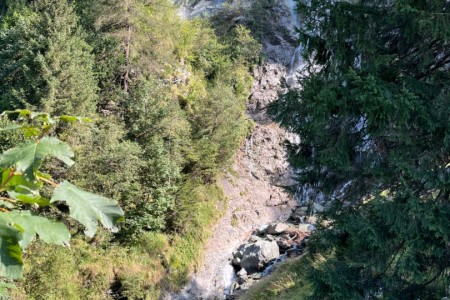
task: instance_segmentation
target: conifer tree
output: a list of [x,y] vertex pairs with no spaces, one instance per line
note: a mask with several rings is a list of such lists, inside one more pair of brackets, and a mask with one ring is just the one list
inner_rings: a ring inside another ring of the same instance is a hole
[[281,123],[301,136],[300,145],[291,145],[291,161],[298,170],[300,183],[314,186],[324,193],[329,201],[329,208],[321,217],[321,224],[308,247],[312,263],[308,275],[314,290],[314,299],[443,299],[449,286],[450,251],[450,87],[450,2],[443,0],[407,0],[347,1],[313,0],[306,3],[298,2],[302,23],[300,38],[308,64],[301,76],[303,89],[283,96],[273,110]]
[[2,109],[20,107],[27,105],[38,109],[57,114],[74,114],[87,116],[95,113],[97,84],[92,71],[93,57],[90,53],[91,49],[84,40],[83,34],[77,23],[78,19],[73,10],[72,6],[65,0],[38,0],[27,6],[23,5],[9,10],[3,22],[0,38],[0,62],[2,70],[0,84]]

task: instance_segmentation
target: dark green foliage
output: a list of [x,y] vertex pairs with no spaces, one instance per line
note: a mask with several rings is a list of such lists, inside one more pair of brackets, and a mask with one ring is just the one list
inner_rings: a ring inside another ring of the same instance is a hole
[[0,102],[3,109],[31,107],[57,114],[75,114],[88,116],[93,114],[97,100],[96,91],[96,83],[93,76],[92,68],[94,61],[90,53],[91,49],[83,40],[83,34],[77,26],[78,19],[73,10],[66,0],[61,1],[51,0],[34,1],[30,7],[19,6],[16,10],[10,10],[2,25],[3,30],[0,35],[0,66],[1,64],[0,87],[1,94]]
[[[20,132],[16,131],[4,131],[0,132],[0,153],[2,153],[7,150],[14,147],[15,146],[22,142],[23,142],[23,136]],[[7,116],[4,116],[0,117],[0,128],[6,128],[6,127],[14,125],[14,124]]]
[[124,130],[121,126],[117,125],[113,118],[105,118],[93,124],[89,124],[82,127],[77,124],[78,134],[69,129],[62,134],[62,138],[74,146],[74,150],[78,159],[77,164],[69,170],[66,176],[81,187],[89,188],[96,192],[101,193],[118,201],[121,205],[125,209],[133,205],[134,200],[142,197],[142,190],[139,173],[144,164],[141,159],[142,150],[137,143],[126,140]]
[[447,12],[450,8],[448,1],[364,1],[358,2],[312,1],[307,5],[299,4],[303,25],[300,39],[304,47],[304,56],[310,59],[302,80],[302,90],[285,95],[274,110],[283,125],[301,135],[301,145],[292,145],[291,161],[298,168],[300,183],[312,185],[323,191],[331,200],[333,191],[342,190],[336,193],[330,209],[321,216],[325,222],[314,237],[309,249],[313,261],[309,277],[313,285],[315,299],[440,299],[445,296],[448,286],[450,227],[450,178],[448,165],[450,158],[450,16]]
[[[104,299],[115,284],[121,287],[120,295],[134,299],[159,297],[162,285],[174,289],[179,288],[200,258],[201,247],[218,213],[216,205],[225,200],[216,182],[221,169],[228,163],[248,130],[248,123],[245,116],[245,105],[253,80],[249,71],[259,59],[260,46],[245,27],[241,26],[219,38],[206,20],[181,20],[176,14],[176,8],[167,0],[97,0],[38,0],[18,2],[8,2],[6,14],[0,19],[0,111],[16,107],[31,107],[52,112],[91,116],[94,121],[89,124],[60,126],[48,133],[70,144],[76,155],[76,164],[66,171],[58,161],[46,161],[46,168],[60,183],[69,180],[85,189],[117,200],[125,211],[126,219],[119,233],[103,238],[96,235],[90,242],[94,248],[84,245],[74,245],[72,251],[36,248],[49,254],[32,262],[22,290],[32,299],[60,297]],[[63,269],[76,278],[67,288],[51,286],[49,281],[59,282]],[[153,237],[163,242],[163,247],[157,247],[143,263],[142,256],[151,241]],[[15,146],[16,136],[1,133],[0,141]],[[75,257],[72,261],[75,267],[64,264],[57,257]],[[75,234],[84,228],[68,221],[69,229]],[[100,248],[106,252],[104,260],[95,254]],[[52,217],[55,212],[46,210]]]
[[244,113],[245,107],[245,102],[235,96],[232,88],[218,83],[211,91],[207,98],[202,99],[198,99],[193,108],[192,116],[193,130],[195,134],[194,139],[194,143],[190,155],[191,162],[195,163],[195,171],[209,178],[217,171],[217,166],[229,160],[239,145],[242,137],[246,135],[245,117]]
[[260,44],[255,40],[251,34],[251,31],[244,26],[240,25],[233,29],[232,35],[232,39],[230,43],[232,46],[233,51],[232,55],[235,60],[242,63],[247,63],[251,66],[258,63],[259,61],[262,48]]

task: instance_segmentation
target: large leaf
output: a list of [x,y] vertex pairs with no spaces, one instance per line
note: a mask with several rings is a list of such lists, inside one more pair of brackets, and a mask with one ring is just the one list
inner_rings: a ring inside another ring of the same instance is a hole
[[32,215],[30,211],[13,211],[2,215],[11,223],[19,225],[23,230],[22,239],[19,244],[23,250],[32,242],[36,235],[39,235],[39,239],[47,243],[62,245],[68,245],[70,240],[70,233],[64,224],[52,221],[44,217]]
[[2,186],[4,190],[11,191],[17,190],[19,188],[23,188],[23,187],[27,188],[31,190],[37,190],[42,187],[42,183],[38,182],[34,180],[29,180],[23,176],[14,174],[10,176],[11,171],[8,167],[8,169],[4,170],[2,174],[1,182],[1,186]]
[[7,131],[12,131],[20,129],[24,128],[23,127],[23,125],[17,124],[12,124],[14,125],[5,126],[7,127],[0,128],[0,132]]
[[93,194],[82,190],[66,181],[59,185],[54,191],[51,203],[58,201],[63,201],[70,207],[70,216],[78,221],[86,227],[85,234],[89,237],[94,237],[97,228],[99,220],[103,226],[113,232],[118,232],[117,222],[123,220],[124,213],[120,207],[118,207],[117,202],[108,198]]
[[9,289],[15,289],[16,287],[16,285],[11,283],[4,282],[0,282],[0,300],[2,296],[5,299],[9,299]]
[[19,243],[22,238],[22,231],[20,227],[13,223],[12,223],[6,218],[4,212],[0,216],[0,277],[5,277],[13,279],[18,279],[22,278],[22,267],[23,263],[22,258],[22,251]]
[[25,187],[18,187],[17,186],[16,191],[8,191],[8,195],[12,198],[23,203],[30,204],[36,204],[41,207],[45,207],[49,205],[50,203],[49,199],[46,198],[41,196],[38,191],[31,190]]
[[0,167],[15,167],[16,171],[24,173],[27,178],[33,178],[35,173],[40,166],[43,158],[46,156],[51,155],[59,159],[70,166],[74,163],[71,159],[74,155],[69,146],[56,138],[50,137],[45,137],[36,142],[28,142],[7,151],[0,155]]
[[7,131],[16,131],[20,130],[23,131],[24,135],[27,137],[36,137],[40,135],[42,131],[43,130],[39,127],[35,126],[30,126],[25,124],[21,125],[17,124],[14,124],[9,126],[1,128],[0,127],[0,132]]
[[[50,201],[40,195],[39,190],[42,186],[43,183],[32,180],[28,180],[24,176],[16,175],[10,176],[10,169],[6,169],[2,174],[1,178],[1,182],[2,190],[7,191],[10,197],[18,201],[29,204],[36,204],[42,207],[50,205]],[[47,175],[39,172],[36,173],[36,174],[47,179]]]

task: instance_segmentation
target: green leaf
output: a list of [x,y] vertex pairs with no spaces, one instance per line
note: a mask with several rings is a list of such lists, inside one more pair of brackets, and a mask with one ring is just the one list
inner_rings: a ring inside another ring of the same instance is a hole
[[25,109],[17,109],[19,110],[9,111],[5,111],[1,114],[3,115],[12,114],[17,114],[21,117],[30,116],[32,113],[32,111]]
[[45,198],[40,195],[38,191],[34,191],[29,189],[25,187],[17,187],[19,188],[15,191],[9,191],[8,194],[10,197],[18,201],[28,204],[36,204],[40,206],[41,207],[45,207],[50,205],[50,203],[49,199]]
[[24,136],[29,137],[36,137],[40,135],[42,131],[40,127],[25,125],[14,124],[3,128],[0,128],[0,132],[6,131],[21,130],[23,131]]
[[0,207],[3,207],[9,209],[13,209],[14,207],[15,206],[11,203],[6,201],[0,200]]
[[[8,297],[9,293],[8,292],[9,289],[15,289],[16,287],[16,285],[11,283],[4,282],[0,282],[0,297]],[[5,298],[8,299],[10,298]]]
[[0,132],[7,131],[9,131],[21,129],[23,128],[23,126],[18,124],[12,124],[14,125],[10,125],[3,128],[0,128]]
[[43,242],[60,245],[68,245],[70,240],[70,233],[64,224],[52,221],[44,217],[32,215],[30,211],[15,211],[2,214],[9,222],[19,225],[23,230],[22,239],[19,244],[23,250],[32,242],[36,235],[38,235]]
[[14,279],[22,279],[22,267],[23,263],[22,258],[22,251],[19,242],[22,238],[22,234],[23,230],[18,226],[12,223],[6,218],[4,212],[0,216],[0,276],[9,278]]
[[117,202],[108,198],[90,193],[82,190],[76,186],[64,180],[54,191],[51,203],[58,201],[63,201],[70,207],[70,215],[86,227],[85,234],[89,237],[93,237],[97,229],[99,220],[104,227],[112,232],[117,232],[118,230],[117,223],[123,220],[124,213],[120,207],[118,207]]
[[46,156],[51,155],[59,159],[70,166],[74,163],[71,159],[74,155],[69,145],[53,137],[45,137],[37,142],[28,142],[19,146],[9,150],[0,155],[0,167],[16,167],[17,172],[23,172],[27,178],[34,178],[35,173],[41,165],[42,159]]
[[60,120],[68,123],[74,123],[78,121],[78,118],[75,116],[70,116],[64,115],[59,117]]
[[21,192],[21,190],[25,188],[29,190],[37,190],[42,187],[42,183],[30,180],[28,180],[24,177],[19,175],[13,175],[11,178],[10,175],[11,169],[7,169],[3,171],[1,181],[2,190]]
[[81,122],[87,123],[91,123],[92,121],[92,119],[84,117],[71,116],[63,115],[64,116],[60,116],[59,119],[61,121],[69,123],[74,123],[78,122],[83,123]]

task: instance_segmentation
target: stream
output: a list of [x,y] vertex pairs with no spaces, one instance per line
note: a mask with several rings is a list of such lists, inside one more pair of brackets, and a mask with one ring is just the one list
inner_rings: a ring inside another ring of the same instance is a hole
[[[302,45],[298,45],[295,49],[290,61],[289,68],[288,68],[286,80],[289,86],[291,87],[296,85],[296,73],[300,70],[305,66],[304,61],[302,56],[302,52],[303,48]],[[295,0],[284,0],[285,5],[287,6],[291,15],[294,25],[294,30],[300,28],[301,24],[299,16],[296,9],[297,7]]]
[[[272,12],[278,16],[273,18],[273,26],[281,29],[276,34],[281,43],[271,44],[269,38],[263,42],[264,50],[267,58],[265,63],[254,70],[254,83],[247,106],[247,116],[255,122],[255,128],[234,158],[233,171],[222,178],[223,191],[228,199],[228,204],[225,214],[218,222],[204,248],[204,262],[199,265],[190,282],[179,294],[165,295],[164,300],[201,299],[228,299],[234,291],[244,292],[248,285],[244,282],[253,282],[270,273],[276,264],[294,253],[300,253],[300,246],[283,244],[284,242],[297,236],[305,237],[297,229],[296,225],[288,224],[284,231],[276,234],[263,233],[255,234],[255,230],[266,224],[284,224],[298,208],[298,203],[294,196],[286,192],[286,188],[296,185],[291,175],[294,173],[286,159],[285,140],[298,141],[297,137],[280,128],[266,113],[265,107],[277,99],[280,92],[284,92],[283,82],[287,82],[289,86],[294,86],[296,72],[304,66],[300,48],[291,43],[298,38],[294,28],[301,26],[296,10],[296,2],[292,0],[280,0]],[[270,250],[270,261],[264,261],[252,272],[243,274],[244,267],[240,266],[236,256],[236,250],[242,248],[242,264],[246,263],[244,257],[256,249]],[[200,0],[195,7],[180,7],[180,15],[187,17],[195,17],[207,11],[213,11],[223,4],[225,0]],[[284,40],[286,27],[291,34],[290,39]],[[310,230],[309,226],[304,228],[305,232]],[[250,3],[250,0],[242,0]]]

